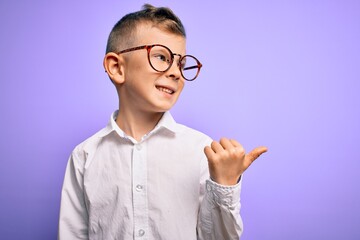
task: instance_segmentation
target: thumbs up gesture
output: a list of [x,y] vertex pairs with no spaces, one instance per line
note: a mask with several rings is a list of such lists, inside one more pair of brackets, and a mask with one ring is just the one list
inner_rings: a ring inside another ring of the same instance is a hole
[[204,149],[205,154],[208,160],[209,170],[211,179],[217,183],[223,185],[235,185],[238,181],[240,177],[243,173],[259,156],[267,151],[267,147],[257,147],[247,154],[240,143],[233,139],[221,138],[219,142],[213,141],[210,146],[206,146]]

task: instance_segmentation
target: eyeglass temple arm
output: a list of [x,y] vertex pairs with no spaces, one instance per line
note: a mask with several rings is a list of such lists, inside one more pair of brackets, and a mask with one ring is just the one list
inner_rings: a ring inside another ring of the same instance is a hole
[[146,45],[143,45],[145,46],[140,46],[127,49],[121,51],[116,54],[120,54],[125,53],[132,51],[143,49],[147,48],[146,49],[150,46]]
[[184,68],[183,69],[183,70],[187,70],[196,68],[200,68],[202,66],[200,65],[201,66],[195,65],[197,66],[192,66]]

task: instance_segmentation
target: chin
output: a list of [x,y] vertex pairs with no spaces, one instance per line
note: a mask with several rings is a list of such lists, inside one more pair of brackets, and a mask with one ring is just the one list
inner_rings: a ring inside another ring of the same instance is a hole
[[172,105],[168,105],[158,106],[157,111],[157,112],[161,113],[159,112],[163,113],[170,110],[174,105],[175,104],[170,104]]
[[164,113],[170,110],[172,108],[159,108],[157,112],[160,113]]
[[158,112],[164,112],[168,111],[175,105],[176,101],[160,101],[162,102],[157,102],[159,103],[154,106],[160,111]]

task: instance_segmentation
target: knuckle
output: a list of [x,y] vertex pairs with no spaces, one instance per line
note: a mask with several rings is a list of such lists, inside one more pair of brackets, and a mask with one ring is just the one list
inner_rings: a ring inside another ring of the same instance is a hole
[[230,158],[231,155],[229,151],[224,151],[219,154],[221,159],[226,159]]
[[245,154],[245,153],[244,149],[240,147],[237,147],[233,149],[232,155],[236,158],[240,158],[244,156]]
[[229,150],[229,155],[231,158],[235,158],[239,156],[238,152],[236,148],[233,148]]
[[240,158],[242,154],[240,153],[242,152],[240,152],[235,148],[231,150],[230,154],[231,158]]
[[219,155],[213,155],[209,160],[212,162],[210,163],[217,164],[219,161]]
[[239,153],[244,155],[245,154],[245,150],[242,146],[238,146],[240,147],[237,147],[237,149]]

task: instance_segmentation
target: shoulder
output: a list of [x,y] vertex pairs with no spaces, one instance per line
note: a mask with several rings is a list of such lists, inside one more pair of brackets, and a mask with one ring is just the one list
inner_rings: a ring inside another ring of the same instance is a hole
[[95,152],[97,148],[103,137],[107,134],[108,130],[107,128],[103,128],[76,146],[72,152],[72,158],[81,161],[85,161],[88,157],[90,154],[91,156],[93,152]]

